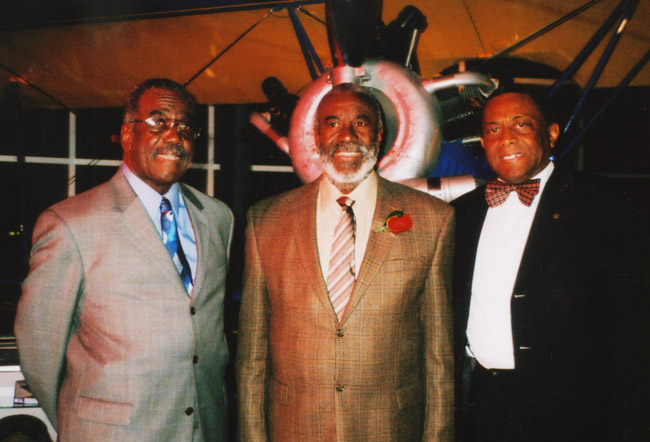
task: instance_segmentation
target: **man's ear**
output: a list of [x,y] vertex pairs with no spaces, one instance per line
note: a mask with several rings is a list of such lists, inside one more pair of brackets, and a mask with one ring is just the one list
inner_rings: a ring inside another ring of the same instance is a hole
[[123,124],[121,127],[121,135],[120,139],[122,148],[124,152],[126,152],[130,151],[131,147],[132,128],[130,124]]
[[480,143],[483,149],[485,149],[483,137],[479,137]]
[[549,143],[551,148],[554,148],[555,146],[560,133],[559,125],[555,122],[549,125],[547,129],[548,130],[549,138]]

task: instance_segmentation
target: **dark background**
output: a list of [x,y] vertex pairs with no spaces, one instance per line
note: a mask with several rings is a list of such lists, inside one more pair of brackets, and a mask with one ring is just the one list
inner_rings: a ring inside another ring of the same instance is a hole
[[[247,122],[252,110],[264,110],[266,103],[240,105],[215,105],[215,162],[222,168],[214,173],[214,195],[228,204],[235,214],[235,236],[231,252],[231,268],[225,305],[226,330],[231,356],[227,377],[227,384],[231,399],[235,401],[233,364],[236,350],[237,323],[243,265],[245,213],[250,204],[263,198],[302,185],[294,173],[252,171],[252,165],[290,166],[290,159]],[[51,205],[67,197],[67,165],[24,163],[20,162],[0,162],[0,336],[12,336],[16,305],[20,294],[20,285],[26,274],[31,232],[38,214]],[[647,196],[650,189],[650,148],[647,133],[650,121],[650,87],[633,87],[625,90],[584,137],[582,146],[565,159],[588,172],[614,177],[622,195],[633,192],[638,200],[640,209],[648,211],[650,202]],[[0,113],[0,155],[59,157],[63,159],[68,157],[68,112],[61,110],[17,111],[4,107]],[[117,108],[75,110],[77,158],[121,160],[121,147],[111,141],[112,136],[118,134],[121,123],[121,109]],[[77,194],[109,179],[116,172],[116,166],[78,165],[74,183]],[[583,115],[585,121],[595,114],[614,90],[597,88],[590,96]],[[445,144],[439,163],[445,162],[445,151],[460,150],[462,155],[472,158],[477,165],[484,162],[477,145]],[[204,191],[206,184],[206,170],[190,169],[182,181]],[[203,135],[197,142],[195,162],[206,162],[206,140]],[[201,106],[202,126],[207,127],[207,106]],[[231,406],[231,426],[235,428],[235,408]]]
[[[249,112],[264,108],[264,103],[256,104],[215,106],[215,163],[222,165],[220,170],[215,172],[214,196],[228,203],[236,215],[237,237],[232,250],[232,289],[228,296],[236,301],[239,294],[243,243],[241,236],[245,222],[245,212],[249,205],[265,197],[296,187],[301,184],[294,173],[251,171],[251,165],[291,165],[290,159],[248,123]],[[3,312],[0,328],[1,335],[12,334],[13,310],[20,292],[19,286],[26,273],[31,231],[40,211],[67,197],[67,165],[0,162],[1,208],[0,216],[0,300]],[[621,189],[633,189],[643,208],[649,204],[648,192],[650,185],[650,144],[647,133],[650,126],[650,87],[631,87],[624,90],[587,133],[580,148],[564,160],[582,164],[581,168],[588,172],[613,176],[621,183]],[[61,110],[50,110],[15,112],[4,109],[0,118],[0,155],[15,155],[68,158],[68,112]],[[111,143],[111,136],[118,133],[121,122],[121,108],[105,108],[101,109],[85,109],[76,111],[77,158],[121,160],[121,146]],[[116,166],[77,166],[75,185],[79,193],[107,180],[116,172]],[[596,113],[613,89],[595,89],[587,101],[584,120]],[[191,168],[182,181],[205,191],[206,171]],[[203,135],[197,142],[195,163],[206,162],[206,141]],[[207,127],[207,107],[201,106],[202,119]],[[456,149],[473,149],[467,145]],[[481,152],[474,146],[473,153]]]

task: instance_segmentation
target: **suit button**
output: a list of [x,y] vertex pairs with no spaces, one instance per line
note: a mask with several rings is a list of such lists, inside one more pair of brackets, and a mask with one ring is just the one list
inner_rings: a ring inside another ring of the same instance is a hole
[[185,414],[188,416],[192,415],[194,410],[193,409],[192,407],[189,407],[185,409]]
[[193,363],[196,364],[198,363],[199,359],[200,358],[196,355],[194,355],[193,358]]
[[195,307],[192,306],[190,309],[190,311],[191,315],[195,315],[196,314],[196,310]]
[[344,331],[342,329],[338,329],[336,332],[337,337],[344,337],[345,335]]
[[336,387],[336,391],[339,392],[343,392],[345,390],[345,386],[341,384],[337,384]]

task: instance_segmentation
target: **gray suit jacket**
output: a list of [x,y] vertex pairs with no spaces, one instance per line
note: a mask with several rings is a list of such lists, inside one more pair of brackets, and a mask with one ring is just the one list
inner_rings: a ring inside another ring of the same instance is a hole
[[[30,271],[24,283],[15,324],[22,369],[28,383],[63,441],[101,440],[112,441],[219,441],[225,438],[226,409],[223,382],[228,353],[223,330],[223,301],[233,220],[232,214],[226,205],[185,185],[181,186],[197,240],[198,259],[194,291],[190,299],[154,225],[122,173],[118,172],[110,181],[55,205],[41,214],[34,229]],[[195,418],[199,424],[201,437],[194,433]]]
[[372,224],[372,230],[380,228],[391,211],[401,210],[413,218],[412,230],[395,235],[385,232],[370,234],[365,255],[345,313],[339,323],[333,309],[319,263],[316,230],[316,204],[319,181],[256,204],[249,211],[246,250],[246,267],[241,308],[237,371],[238,378],[240,436],[242,441],[453,441],[453,375],[452,326],[450,293],[454,216],[450,206],[426,194],[379,178],[377,202]]

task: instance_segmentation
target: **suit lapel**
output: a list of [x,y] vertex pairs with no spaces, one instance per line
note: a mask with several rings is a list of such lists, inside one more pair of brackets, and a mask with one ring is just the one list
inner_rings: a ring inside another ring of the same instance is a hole
[[203,213],[203,206],[190,190],[184,185],[180,183],[180,190],[183,195],[192,225],[196,242],[197,252],[197,258],[196,275],[194,275],[194,284],[191,303],[197,298],[201,291],[206,275],[207,262],[209,262],[208,251],[210,250],[209,246],[211,239],[211,229],[209,228],[208,221]]
[[171,258],[146,210],[131,188],[123,174],[119,171],[110,181],[114,197],[113,202],[113,210],[120,213],[116,221],[116,228],[122,232],[127,240],[143,255],[144,259],[150,261],[152,266],[161,267],[161,272],[170,284],[175,284],[185,292],[185,289],[180,278],[174,277],[178,274]]
[[302,265],[303,273],[298,277],[307,279],[320,302],[329,313],[333,320],[337,320],[336,314],[331,303],[326,283],[320,264],[317,239],[316,224],[316,205],[320,183],[320,179],[303,187],[303,192],[298,194],[295,202],[287,212],[287,219],[291,220],[292,224],[291,228],[294,233],[295,246]]
[[359,275],[354,285],[348,305],[341,320],[341,324],[347,319],[363,297],[377,274],[387,256],[395,239],[394,236],[387,232],[376,233],[375,230],[381,228],[390,213],[397,210],[403,210],[402,203],[389,190],[384,179],[378,176],[378,183],[377,200],[370,233],[364,257],[360,268]]

